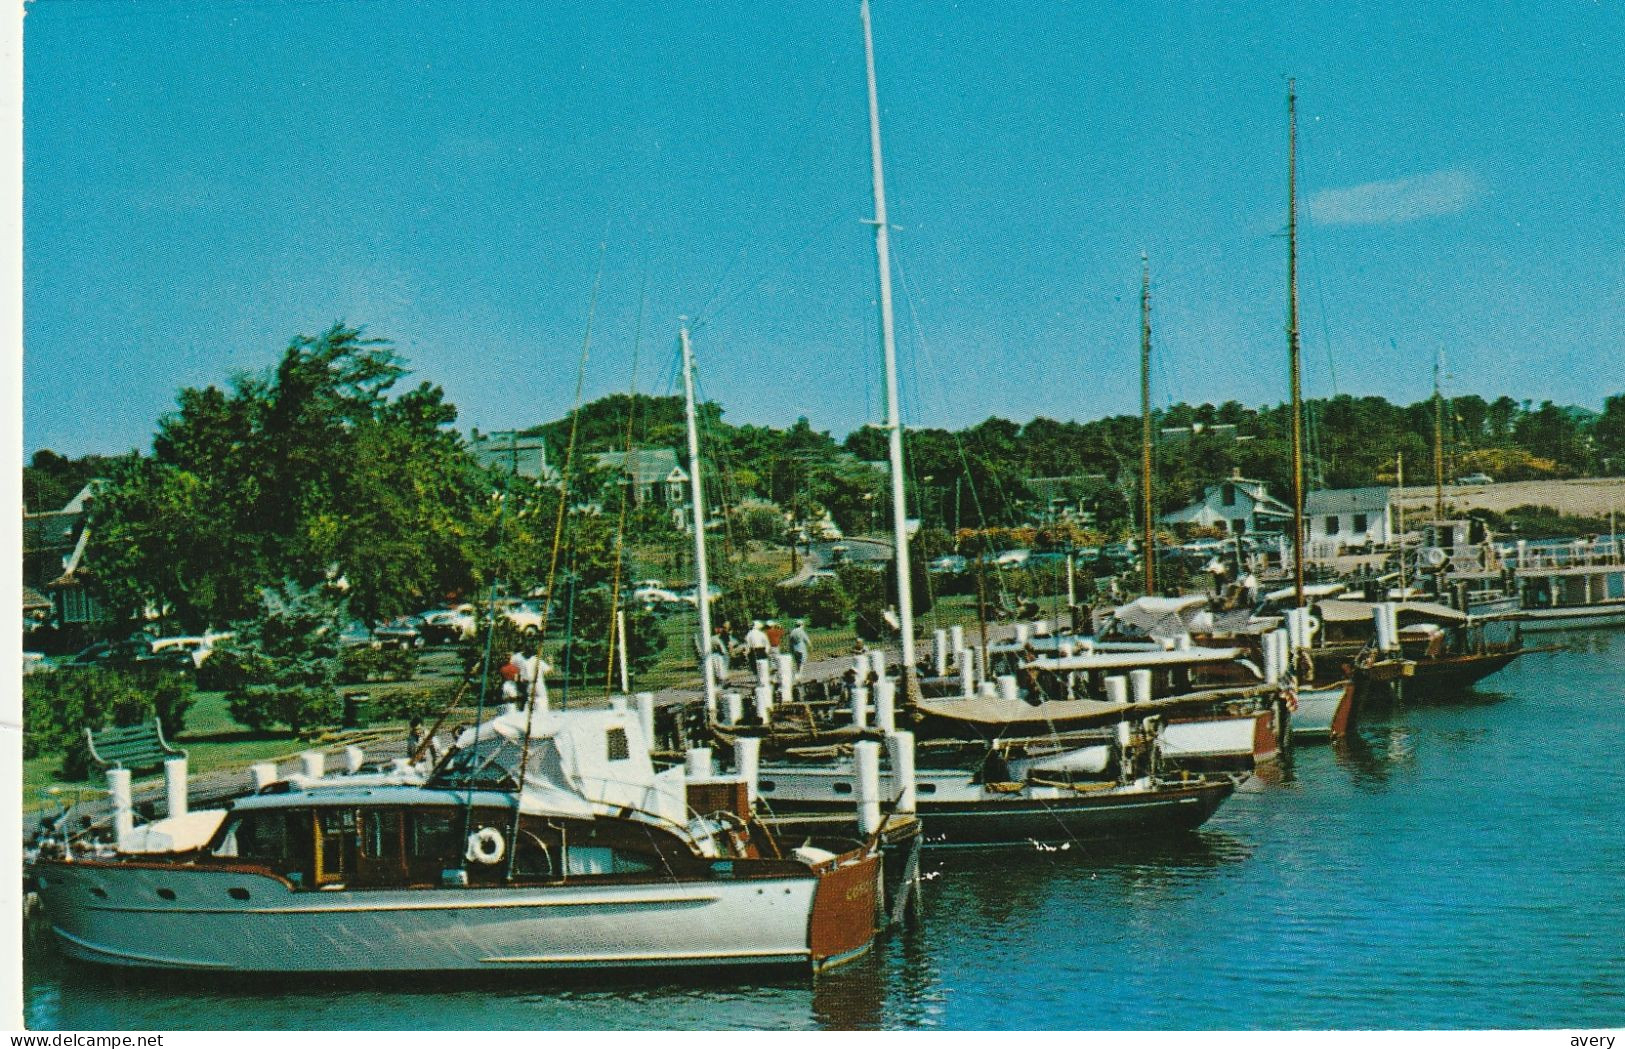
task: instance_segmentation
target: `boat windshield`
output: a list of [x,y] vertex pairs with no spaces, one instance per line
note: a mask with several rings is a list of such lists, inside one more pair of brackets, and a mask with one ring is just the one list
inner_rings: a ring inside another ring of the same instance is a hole
[[431,778],[430,786],[457,789],[469,788],[512,791],[517,787],[513,772],[520,764],[521,750],[518,742],[502,738],[485,738],[468,747],[454,750],[444,759]]

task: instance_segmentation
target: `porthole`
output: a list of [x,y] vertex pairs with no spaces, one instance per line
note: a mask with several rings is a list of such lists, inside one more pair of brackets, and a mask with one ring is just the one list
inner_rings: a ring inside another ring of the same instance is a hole
[[931,783],[923,783],[916,786],[917,792],[921,794],[934,794],[936,791],[936,785]]
[[176,898],[176,894],[172,889],[164,888],[160,888],[155,891],[159,898],[168,901],[174,901]]
[[108,893],[102,888],[98,886],[92,886],[89,891],[95,897],[99,899],[108,899]]
[[235,900],[244,901],[250,899],[250,894],[248,890],[240,887],[232,887],[227,890],[228,895]]
[[839,781],[833,782],[833,791],[838,794],[851,794],[853,790],[851,783]]
[[773,792],[776,788],[776,782],[769,780],[759,780],[758,787],[759,792]]

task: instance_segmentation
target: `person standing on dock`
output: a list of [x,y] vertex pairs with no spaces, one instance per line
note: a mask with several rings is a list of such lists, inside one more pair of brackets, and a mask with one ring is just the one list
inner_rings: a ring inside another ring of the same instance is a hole
[[748,654],[749,665],[754,671],[758,662],[767,660],[769,655],[769,640],[762,621],[753,621],[751,629],[745,635],[745,644]]
[[806,619],[798,619],[789,636],[789,643],[798,677],[810,657],[811,638],[806,628]]

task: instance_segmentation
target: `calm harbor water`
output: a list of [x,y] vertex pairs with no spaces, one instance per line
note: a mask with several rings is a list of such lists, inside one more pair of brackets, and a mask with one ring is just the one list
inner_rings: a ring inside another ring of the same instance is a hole
[[817,979],[591,982],[562,986],[541,976],[449,986],[445,979],[378,987],[356,981],[223,982],[208,976],[130,977],[65,962],[36,934],[25,949],[25,1013],[30,1028],[261,1029],[710,1029],[885,1028],[1198,1029],[1583,1028],[1625,1023],[1625,631],[1550,635],[1570,649],[1527,656],[1455,702],[1418,704],[1370,719],[1347,747],[1300,748],[1290,770],[1249,781],[1200,833],[1172,842],[1083,850],[927,855],[924,923],[887,940],[869,958]]

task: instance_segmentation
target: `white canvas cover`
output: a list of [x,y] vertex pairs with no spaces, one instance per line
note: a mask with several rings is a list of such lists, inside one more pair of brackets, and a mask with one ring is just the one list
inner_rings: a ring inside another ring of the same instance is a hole
[[626,809],[649,814],[680,827],[687,823],[685,779],[681,767],[660,772],[655,769],[636,713],[627,710],[541,711],[530,717],[527,709],[501,715],[463,734],[458,743],[459,749],[492,750],[489,760],[513,775],[524,750],[528,719],[530,737],[520,798],[521,810],[533,813],[582,816],[617,814]]

